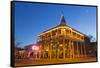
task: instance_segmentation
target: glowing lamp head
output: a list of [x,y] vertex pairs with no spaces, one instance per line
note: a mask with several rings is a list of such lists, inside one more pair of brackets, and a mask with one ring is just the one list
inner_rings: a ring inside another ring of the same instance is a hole
[[34,45],[33,47],[32,45],[32,50],[38,51],[39,50],[39,46]]
[[60,48],[61,47],[64,45],[60,44]]

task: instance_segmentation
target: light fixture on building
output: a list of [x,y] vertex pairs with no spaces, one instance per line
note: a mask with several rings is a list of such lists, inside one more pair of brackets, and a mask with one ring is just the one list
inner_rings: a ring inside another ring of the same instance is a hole
[[60,44],[60,47],[62,47],[62,44]]

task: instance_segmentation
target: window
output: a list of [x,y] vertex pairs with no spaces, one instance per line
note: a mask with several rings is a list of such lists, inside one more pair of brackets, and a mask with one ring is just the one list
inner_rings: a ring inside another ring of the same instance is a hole
[[82,41],[84,38],[85,37],[81,37]]
[[67,28],[66,33],[69,34],[69,30]]
[[58,29],[58,34],[61,34],[61,29]]
[[52,36],[55,36],[56,35],[56,31],[52,31]]
[[54,50],[58,48],[58,45],[57,44],[53,44],[52,46],[52,50],[53,48]]
[[63,40],[60,40],[59,43],[62,44],[63,42]]

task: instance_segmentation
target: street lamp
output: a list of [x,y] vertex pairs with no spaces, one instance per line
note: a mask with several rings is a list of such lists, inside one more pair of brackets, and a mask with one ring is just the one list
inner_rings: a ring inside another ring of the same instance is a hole
[[33,45],[32,48],[32,50],[38,51],[39,50],[39,46]]

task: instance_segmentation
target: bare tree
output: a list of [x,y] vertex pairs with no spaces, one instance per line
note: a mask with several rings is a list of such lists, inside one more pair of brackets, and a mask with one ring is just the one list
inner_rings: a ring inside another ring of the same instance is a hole
[[20,46],[22,43],[23,42],[19,42],[15,41],[15,48],[20,48]]
[[92,35],[88,35],[88,36],[90,40],[90,42],[95,42],[96,40]]

